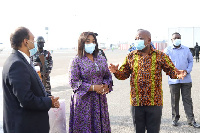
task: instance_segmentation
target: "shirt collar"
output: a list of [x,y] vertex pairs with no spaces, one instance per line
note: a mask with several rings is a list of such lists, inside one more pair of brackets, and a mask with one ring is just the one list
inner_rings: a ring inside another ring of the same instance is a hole
[[23,52],[19,50],[18,50],[25,58],[28,62],[30,65],[30,58]]
[[181,44],[179,48],[175,48],[173,45],[171,48],[172,49],[182,49],[183,47]]

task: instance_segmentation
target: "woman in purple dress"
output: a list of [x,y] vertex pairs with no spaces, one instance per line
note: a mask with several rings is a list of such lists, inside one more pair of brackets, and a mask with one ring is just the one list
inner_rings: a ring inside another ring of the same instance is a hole
[[73,60],[70,67],[70,75],[69,82],[73,90],[73,93],[71,97],[70,112],[69,133],[107,133],[111,132],[109,116],[108,109],[106,94],[112,91],[112,77],[109,71],[108,66],[106,60],[103,56],[98,55],[98,45],[95,33],[91,32],[83,32],[80,36],[78,42],[78,54]]

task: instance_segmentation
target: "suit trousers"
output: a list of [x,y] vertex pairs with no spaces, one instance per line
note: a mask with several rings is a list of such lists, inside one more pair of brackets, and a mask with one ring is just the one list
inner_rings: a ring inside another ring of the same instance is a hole
[[170,84],[169,86],[171,94],[171,99],[172,115],[172,121],[178,121],[180,117],[179,111],[179,107],[180,93],[181,92],[183,104],[188,123],[191,123],[195,121],[194,118],[193,109],[193,105],[191,95],[191,91],[192,83],[179,83],[177,84]]
[[131,106],[131,112],[132,114],[133,122],[135,129],[136,133],[145,133],[145,130],[147,130],[147,133],[159,133],[160,129],[161,120],[162,112],[162,106]]

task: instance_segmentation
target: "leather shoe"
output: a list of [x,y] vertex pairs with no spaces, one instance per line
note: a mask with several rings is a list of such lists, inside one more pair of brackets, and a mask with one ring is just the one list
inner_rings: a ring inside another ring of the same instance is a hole
[[172,125],[174,126],[178,126],[178,122],[176,121],[172,121]]
[[189,125],[194,127],[195,128],[200,128],[200,125],[195,122],[191,123],[189,123]]

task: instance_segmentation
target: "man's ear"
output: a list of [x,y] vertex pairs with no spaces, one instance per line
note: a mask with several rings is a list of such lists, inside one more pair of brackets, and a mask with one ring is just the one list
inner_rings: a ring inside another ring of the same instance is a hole
[[23,46],[27,46],[28,42],[28,39],[24,39],[22,43],[23,44],[25,45]]
[[148,42],[151,43],[151,38],[150,39],[149,37]]

